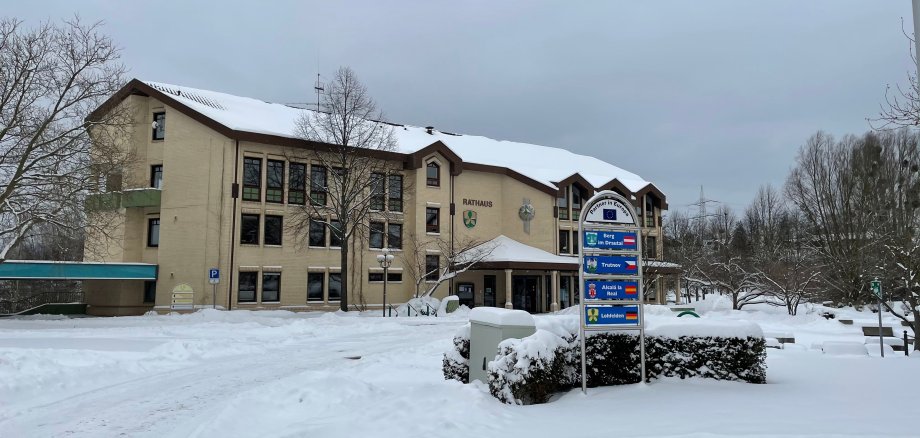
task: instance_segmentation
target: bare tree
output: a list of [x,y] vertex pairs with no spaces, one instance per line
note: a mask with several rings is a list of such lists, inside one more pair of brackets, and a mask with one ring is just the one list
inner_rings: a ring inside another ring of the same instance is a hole
[[105,188],[111,191],[122,190],[121,172],[129,156],[122,144],[131,125],[130,112],[123,108],[114,108],[89,117],[91,112],[121,87],[124,68],[119,62],[119,51],[109,38],[100,33],[100,23],[85,25],[77,18],[58,24],[47,22],[33,28],[26,28],[20,20],[8,18],[0,20],[0,262],[8,258],[10,250],[33,234],[53,230],[78,233],[86,226],[94,227],[105,236],[109,225],[102,220],[86,224],[84,213],[84,201],[90,191],[97,190],[100,179],[105,178]]
[[[321,111],[305,111],[296,126],[298,136],[316,144],[311,150],[290,152],[292,158],[311,162],[309,185],[311,194],[303,207],[297,208],[287,226],[304,239],[308,239],[311,221],[317,221],[326,225],[334,237],[341,242],[341,261],[342,294],[340,302],[341,310],[348,311],[350,285],[349,284],[350,253],[357,230],[369,227],[373,202],[380,198],[380,191],[371,189],[383,184],[405,183],[399,162],[389,161],[390,153],[396,151],[397,145],[391,126],[383,121],[383,116],[363,85],[351,69],[342,66],[337,72],[321,98]],[[384,215],[391,209],[382,209],[375,214]],[[399,189],[405,193],[405,186]]]
[[[451,244],[450,240],[439,237],[428,239],[423,239],[414,234],[409,234],[407,251],[402,252],[400,256],[404,264],[404,268],[413,279],[415,286],[415,298],[422,298],[431,297],[441,284],[474,267],[488,258],[495,249],[495,244],[488,242],[484,242],[474,239],[467,239],[456,241]],[[437,250],[433,254],[439,254],[439,266],[434,269],[429,269],[426,258],[428,254],[427,249]]]

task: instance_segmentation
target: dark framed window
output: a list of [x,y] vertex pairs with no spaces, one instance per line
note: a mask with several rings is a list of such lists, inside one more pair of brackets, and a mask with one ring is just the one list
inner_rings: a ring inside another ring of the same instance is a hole
[[163,174],[163,165],[151,165],[150,183],[150,187],[159,189],[162,188]]
[[[368,282],[383,282],[384,278],[384,272],[369,272],[368,277]],[[402,282],[402,272],[387,272],[387,282]]]
[[575,184],[571,185],[572,193],[572,220],[579,220],[582,207],[583,203],[587,200],[588,196],[585,190],[579,186]]
[[308,245],[315,247],[326,247],[325,230],[325,223],[318,220],[311,220],[310,224],[308,240],[309,240]]
[[385,209],[386,203],[386,196],[385,192],[386,178],[384,174],[380,173],[372,173],[370,182],[371,188],[371,196],[369,209],[377,211],[381,211]]
[[571,248],[569,242],[570,230],[559,230],[559,254],[571,254]]
[[430,281],[436,281],[439,277],[440,257],[437,255],[430,254],[426,255],[425,262],[425,280]]
[[159,247],[160,229],[160,218],[148,218],[147,239],[147,247]]
[[261,201],[261,173],[262,159],[258,158],[244,157],[243,182],[243,192],[242,199],[248,201]]
[[434,207],[426,207],[426,232],[431,233],[439,233],[440,231],[439,224],[440,208]]
[[264,219],[264,245],[282,245],[283,216],[266,215]]
[[389,223],[387,231],[387,247],[393,249],[402,249],[402,224],[394,223]]
[[157,112],[153,114],[152,137],[153,140],[163,140],[165,137],[165,112]]
[[388,180],[388,203],[389,211],[394,212],[403,212],[403,179],[402,175],[389,175]]
[[241,214],[240,239],[240,243],[244,244],[259,245],[259,227],[260,215],[256,214]]
[[280,301],[280,283],[281,273],[277,272],[265,272],[262,276],[262,291],[261,302],[276,302]]
[[340,248],[342,245],[342,240],[340,236],[342,229],[341,223],[337,220],[330,220],[329,233],[330,247],[335,247]]
[[327,171],[325,167],[321,166],[311,165],[310,186],[311,205],[325,206],[327,199]]
[[561,220],[568,220],[569,216],[568,187],[564,187],[563,192],[561,196],[557,197],[557,204],[558,218]]
[[306,165],[301,163],[290,163],[289,168],[289,172],[288,203],[303,205],[305,201]]
[[440,185],[440,167],[437,163],[433,162],[429,162],[426,167],[426,186],[439,187]]
[[380,222],[371,222],[369,230],[370,230],[369,235],[369,247],[372,248],[379,249],[384,247],[384,223]]
[[144,286],[143,303],[151,303],[155,302],[156,288],[156,281],[144,281]]
[[328,301],[339,301],[341,298],[341,273],[329,273],[328,288]]
[[390,282],[401,282],[402,280],[402,273],[400,272],[388,272],[387,277],[387,281]]
[[256,302],[256,296],[258,272],[250,271],[239,271],[238,290],[238,302]]
[[275,203],[283,203],[284,164],[284,161],[276,160],[267,160],[266,177],[266,202]]
[[308,273],[307,286],[307,301],[323,301],[325,273]]
[[577,231],[574,231],[575,237],[574,235],[571,244],[572,242],[572,254],[578,254],[579,252],[579,247],[577,235]]
[[652,236],[648,236],[645,240],[643,249],[647,258],[653,259],[657,259],[657,241],[656,237]]
[[382,272],[369,272],[368,277],[368,281],[371,282],[383,282],[384,278],[384,273]]

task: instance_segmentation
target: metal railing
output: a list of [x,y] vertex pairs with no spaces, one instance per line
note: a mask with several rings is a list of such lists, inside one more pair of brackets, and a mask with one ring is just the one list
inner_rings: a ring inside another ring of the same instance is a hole
[[916,342],[916,338],[908,335],[908,331],[904,329],[903,334],[903,343],[905,356],[909,356],[909,352],[911,345],[909,344],[911,344],[910,340],[913,339],[914,342]]
[[437,316],[438,310],[426,303],[424,303],[425,307],[426,308],[418,309],[408,303],[404,303],[407,307],[407,316]]
[[17,300],[0,300],[0,314],[14,314],[46,304],[59,303],[83,303],[84,295],[82,291],[77,292],[69,291],[52,291],[34,294],[28,297]]

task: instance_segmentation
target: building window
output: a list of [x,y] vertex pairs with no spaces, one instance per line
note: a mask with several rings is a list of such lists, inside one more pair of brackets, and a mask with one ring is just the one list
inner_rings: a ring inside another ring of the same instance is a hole
[[264,221],[264,245],[282,245],[282,238],[283,220],[282,216],[266,215]]
[[[384,272],[369,272],[368,277],[368,282],[383,282],[384,278]],[[402,282],[402,272],[387,272],[387,282]]]
[[267,163],[266,188],[266,202],[277,203],[283,203],[284,162],[285,161],[273,160],[268,160]]
[[329,301],[339,301],[341,298],[341,273],[329,273],[328,298]]
[[437,163],[433,162],[428,162],[426,169],[426,181],[427,186],[436,187],[440,187],[440,167]]
[[563,192],[561,196],[557,197],[557,206],[558,216],[560,220],[568,220],[569,218],[568,190],[568,187],[564,187]]
[[571,241],[572,247],[573,249],[572,254],[578,254],[579,252],[579,240],[577,234],[577,230],[572,233],[576,235],[572,236],[574,237]]
[[402,273],[400,272],[388,272],[387,275],[387,281],[390,282],[401,282],[402,280]]
[[257,214],[241,214],[240,243],[242,244],[259,245],[259,226],[260,216]]
[[439,215],[440,209],[436,207],[426,207],[426,232],[431,233],[439,233],[440,230],[439,225]]
[[381,173],[372,173],[371,178],[371,189],[370,210],[383,211],[385,207],[386,196],[385,191],[385,186],[386,182],[385,175]]
[[152,218],[148,220],[147,247],[159,247],[160,227],[160,218]]
[[288,203],[303,205],[305,201],[306,165],[301,163],[291,163],[289,167]]
[[262,161],[260,158],[256,158],[244,157],[243,184],[243,200],[250,201],[261,201],[261,171]]
[[325,247],[325,223],[318,220],[311,220],[309,230],[309,240],[308,245],[315,247]]
[[644,247],[644,251],[646,255],[646,258],[655,259],[657,258],[657,241],[656,237],[649,236],[645,238]]
[[307,288],[308,286],[307,297],[307,301],[323,301],[324,287],[324,281],[325,273],[308,273]]
[[425,262],[425,281],[436,281],[439,277],[439,255],[434,255],[430,254],[426,255]]
[[155,140],[163,140],[165,137],[165,112],[157,112],[153,114],[152,139]]
[[325,206],[327,199],[327,173],[325,167],[313,165],[311,168],[311,177],[310,192],[312,205]]
[[388,224],[387,239],[387,244],[388,248],[395,249],[402,249],[402,224],[391,223]]
[[261,302],[276,302],[280,301],[280,283],[281,273],[275,272],[265,272],[262,277],[262,293]]
[[570,254],[571,252],[570,241],[569,243],[570,231],[568,230],[559,230],[559,254]]
[[644,201],[645,206],[644,211],[645,227],[655,227],[654,201],[651,195],[644,195],[645,203]]
[[587,200],[585,191],[581,187],[577,185],[573,184],[571,188],[572,188],[572,220],[579,220],[583,202]]
[[152,165],[151,168],[150,187],[160,189],[162,188],[163,170],[163,165]]
[[380,222],[371,222],[369,230],[370,230],[369,236],[370,234],[369,246],[370,248],[379,249],[384,247],[384,223]]
[[144,281],[144,288],[143,303],[151,303],[155,302],[156,288],[156,281]]
[[403,212],[403,179],[402,175],[389,175],[389,185],[388,201],[389,211],[394,212]]
[[330,247],[334,247],[338,248],[342,247],[342,239],[341,237],[342,227],[341,223],[337,220],[330,220],[329,233]]
[[257,277],[258,272],[249,271],[244,272],[239,272],[238,289],[238,302],[256,302]]

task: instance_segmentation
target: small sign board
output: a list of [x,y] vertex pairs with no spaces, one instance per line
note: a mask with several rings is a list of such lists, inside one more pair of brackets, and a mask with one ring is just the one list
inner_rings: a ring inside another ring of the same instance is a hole
[[208,270],[209,282],[211,284],[218,284],[220,281],[220,272],[218,268],[211,268]]
[[639,275],[638,264],[638,257],[634,255],[611,255],[609,256],[584,256],[584,262],[583,269],[585,273],[590,274],[630,275]]
[[637,250],[637,234],[632,232],[594,230],[586,230],[584,233],[584,249],[591,249],[628,250]]
[[638,306],[589,305],[585,305],[585,325],[589,327],[614,326],[638,326],[640,322]]
[[585,215],[584,222],[599,223],[618,225],[630,225],[634,226],[637,224],[632,209],[623,202],[623,198],[617,199],[611,197],[607,197],[599,200],[590,207]]
[[638,300],[639,296],[638,292],[639,288],[639,282],[634,280],[585,280],[583,299],[587,301],[596,300]]
[[171,310],[194,310],[194,290],[187,284],[183,283],[176,286],[172,291]]
[[881,282],[878,280],[873,280],[870,284],[871,289],[873,293],[877,298],[881,300],[882,298],[882,291]]

